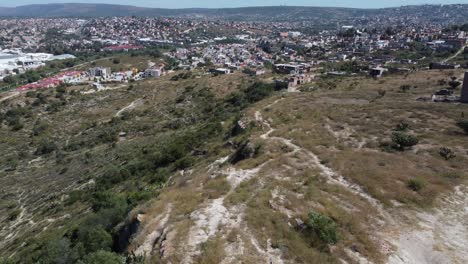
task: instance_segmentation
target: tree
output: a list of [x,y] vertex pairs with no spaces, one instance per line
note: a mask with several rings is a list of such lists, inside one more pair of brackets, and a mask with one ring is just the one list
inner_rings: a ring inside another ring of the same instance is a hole
[[6,84],[11,84],[15,83],[15,81],[14,76],[13,78],[10,74],[9,76],[7,76],[3,78],[3,82],[8,83]]
[[112,236],[101,226],[96,226],[86,225],[79,228],[77,235],[77,239],[84,247],[86,252],[89,253],[95,252],[99,250],[105,250],[110,251],[113,243]]
[[66,238],[62,238],[62,239],[50,241],[46,246],[43,254],[41,257],[42,263],[52,263],[61,264],[72,263],[76,261],[79,256],[71,247],[70,241]]
[[338,242],[339,238],[337,232],[337,227],[335,222],[330,218],[319,213],[313,211],[309,213],[306,223],[307,228],[314,232],[318,237],[322,241],[328,244],[334,244]]
[[85,264],[124,264],[125,262],[125,258],[115,253],[102,250],[93,253],[86,256],[83,261],[82,263]]
[[395,148],[402,151],[406,148],[411,147],[419,143],[419,142],[418,138],[412,135],[407,134],[400,132],[394,132],[392,135],[392,144],[393,142]]

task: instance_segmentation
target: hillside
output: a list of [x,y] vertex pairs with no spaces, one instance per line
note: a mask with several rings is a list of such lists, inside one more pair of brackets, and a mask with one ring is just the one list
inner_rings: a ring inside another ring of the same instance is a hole
[[356,17],[380,15],[387,16],[409,16],[413,18],[427,19],[427,18],[444,20],[451,19],[455,19],[464,20],[468,5],[437,5],[407,6],[396,8],[374,9],[361,9],[330,7],[306,7],[284,6],[252,7],[212,9],[175,9],[147,8],[124,5],[96,4],[79,4],[51,4],[19,6],[14,8],[0,8],[0,16],[9,17],[90,17],[115,16],[180,16],[195,17],[202,16],[211,18],[247,20],[287,20],[334,19],[344,19]]
[[[301,88],[302,92],[290,93],[273,90],[271,74],[258,78],[239,73],[218,76],[204,75],[200,72],[176,72],[162,78],[121,85],[113,85],[101,92],[85,92],[89,87],[77,86],[24,93],[14,97],[0,96],[0,185],[5,187],[0,192],[0,257],[10,257],[14,263],[73,263],[81,259],[86,263],[103,256],[118,260],[127,253],[130,263],[317,263],[431,263],[435,262],[464,263],[468,260],[465,235],[468,230],[466,206],[468,149],[467,136],[456,124],[468,109],[467,105],[426,102],[415,100],[440,88],[439,80],[462,75],[458,71],[425,71],[373,80],[365,77],[323,78]],[[142,62],[149,58],[122,58],[122,63]],[[404,85],[410,85],[410,89],[399,89]]]
[[198,16],[221,17],[226,16],[231,17],[244,16],[242,17],[259,16],[271,17],[301,15],[299,16],[315,17],[322,16],[327,17],[350,16],[360,13],[359,10],[347,8],[301,7],[254,7],[236,8],[214,9],[173,9],[147,8],[124,5],[98,4],[43,4],[41,5],[31,5],[21,6],[14,8],[0,8],[0,16],[16,16],[23,17],[36,16],[39,14],[44,17],[57,17],[80,16],[89,17],[112,16],[129,16],[133,15],[140,16]]

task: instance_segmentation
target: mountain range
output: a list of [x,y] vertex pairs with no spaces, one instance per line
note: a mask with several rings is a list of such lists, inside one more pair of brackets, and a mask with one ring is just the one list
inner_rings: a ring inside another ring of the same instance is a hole
[[215,9],[199,8],[177,9],[150,8],[127,5],[97,4],[72,3],[62,4],[45,4],[27,5],[15,7],[0,7],[0,17],[92,17],[115,16],[147,16],[152,17],[157,16],[172,17],[179,16],[202,17],[236,19],[247,19],[251,18],[260,19],[306,19],[323,18],[327,19],[334,18],[342,18],[375,15],[375,14],[404,15],[415,15],[420,14],[424,16],[443,13],[451,17],[462,17],[467,13],[463,13],[468,10],[468,5],[437,5],[407,6],[395,8],[373,9],[339,8],[341,7],[311,7],[289,6],[249,7]]

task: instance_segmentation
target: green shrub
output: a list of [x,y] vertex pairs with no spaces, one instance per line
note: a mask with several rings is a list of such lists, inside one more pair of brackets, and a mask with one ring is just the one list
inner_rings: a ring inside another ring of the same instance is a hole
[[61,106],[67,105],[65,101],[53,101],[46,107],[46,111],[51,113],[55,113],[59,111]]
[[14,131],[18,131],[24,128],[24,124],[18,119],[16,120],[15,121],[15,122],[10,123],[11,128],[12,127],[11,129]]
[[85,257],[81,263],[81,261],[78,263],[87,264],[124,264],[125,262],[125,258],[115,253],[102,250],[98,251],[90,254]]
[[21,209],[14,209],[16,210],[11,211],[8,216],[8,220],[13,221],[17,219],[21,213],[22,212]]
[[97,212],[98,211],[103,209],[116,208],[123,208],[123,209],[127,208],[127,203],[125,199],[117,194],[113,192],[107,191],[103,191],[105,192],[97,192],[93,194],[92,201],[92,206],[93,210]]
[[317,212],[312,211],[309,214],[306,224],[307,228],[317,235],[320,240],[328,244],[334,244],[338,242],[339,238],[337,231],[336,223],[332,219]]
[[468,120],[463,120],[458,122],[457,121],[457,126],[461,128],[467,135],[468,133]]
[[48,124],[44,122],[38,120],[34,125],[34,126],[32,130],[32,135],[34,136],[38,136],[42,134],[48,127]]
[[416,192],[420,191],[425,185],[424,180],[415,178],[413,179],[408,180],[407,184],[408,188]]
[[66,93],[66,89],[64,85],[60,85],[56,87],[56,93],[60,94],[64,94]]
[[110,251],[113,243],[112,236],[101,226],[97,226],[88,225],[80,227],[77,233],[77,239],[78,243],[82,243],[86,252],[89,253],[95,252],[99,250],[103,250]]
[[103,128],[97,136],[97,141],[100,143],[113,143],[117,141],[118,140],[118,136],[117,132],[110,128]]
[[47,140],[42,140],[37,148],[35,152],[36,155],[44,155],[49,154],[58,149],[57,148],[57,147],[53,141]]
[[457,88],[457,87],[461,85],[461,82],[459,81],[453,80],[449,82],[450,87],[452,90]]
[[78,259],[80,257],[78,252],[73,249],[70,240],[67,238],[63,238],[59,239],[54,239],[47,243],[42,254],[40,258],[41,259],[40,263],[75,263]]
[[394,132],[391,138],[393,145],[397,150],[401,150],[402,151],[406,148],[411,147],[419,143],[419,142],[418,138],[412,135],[407,134],[400,132]]
[[455,158],[456,156],[456,155],[450,148],[446,147],[441,147],[443,148],[440,148],[439,152],[440,156],[444,158],[445,160],[449,160]]
[[16,261],[10,258],[6,258],[0,257],[0,264],[15,264],[19,262],[17,261]]
[[256,146],[252,144],[248,139],[240,144],[239,145],[234,153],[230,156],[229,161],[231,164],[235,164],[241,161],[246,159],[251,158],[255,155],[257,150]]
[[405,121],[402,121],[396,125],[395,130],[398,131],[404,131],[408,129],[409,128],[409,124]]
[[259,101],[267,97],[272,93],[274,92],[274,86],[273,84],[269,84],[257,82],[258,83],[255,83],[251,86],[245,91],[246,98],[250,103],[254,103]]
[[67,200],[66,200],[65,204],[68,205],[74,204],[76,202],[82,199],[82,198],[85,194],[85,192],[81,190],[75,190],[71,192],[70,193]]

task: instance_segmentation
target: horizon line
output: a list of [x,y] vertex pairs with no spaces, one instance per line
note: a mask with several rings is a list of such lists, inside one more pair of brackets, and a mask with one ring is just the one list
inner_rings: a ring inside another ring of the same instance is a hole
[[193,9],[229,9],[250,8],[273,7],[305,7],[328,8],[337,8],[354,9],[371,10],[375,10],[391,8],[395,8],[417,6],[439,6],[462,5],[468,5],[467,3],[455,3],[451,4],[435,3],[427,3],[408,5],[404,5],[381,7],[368,8],[360,7],[338,6],[328,6],[306,5],[255,5],[249,6],[227,7],[186,7],[170,8],[158,7],[142,6],[127,4],[98,3],[100,2],[94,3],[72,2],[63,2],[61,3],[48,3],[30,4],[14,6],[0,6],[0,8],[16,8],[30,6],[53,5],[68,5],[72,4],[91,5],[99,5],[122,6],[135,7],[139,8],[158,9],[176,10]]

